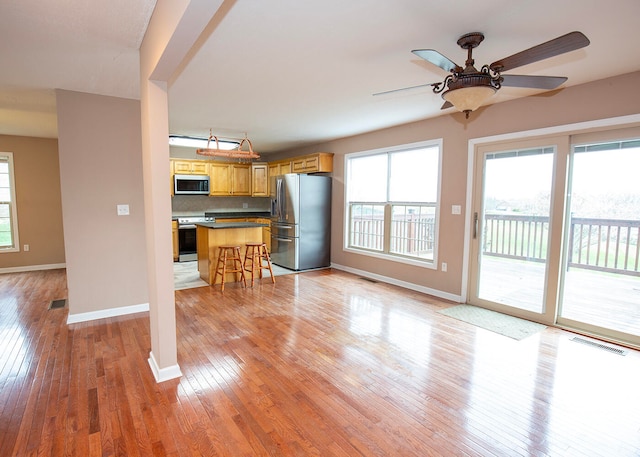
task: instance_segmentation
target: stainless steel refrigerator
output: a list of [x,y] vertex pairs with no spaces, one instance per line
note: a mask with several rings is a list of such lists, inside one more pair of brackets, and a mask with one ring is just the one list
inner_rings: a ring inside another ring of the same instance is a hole
[[331,178],[327,176],[298,174],[287,174],[271,177],[271,260],[274,264],[297,271],[330,266],[331,189]]

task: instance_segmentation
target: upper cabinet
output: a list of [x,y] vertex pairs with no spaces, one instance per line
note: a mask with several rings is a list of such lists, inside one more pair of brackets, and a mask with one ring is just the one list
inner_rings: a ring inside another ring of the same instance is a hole
[[268,173],[269,177],[281,175],[291,173],[291,161],[287,160],[288,161],[269,162],[269,171]]
[[248,164],[227,163],[217,162],[210,162],[210,196],[251,196],[251,175],[252,167]]
[[251,188],[251,195],[255,197],[260,197],[269,196],[268,181],[269,174],[268,173],[268,163],[253,163],[251,166],[252,169],[251,172],[252,183]]
[[209,162],[201,160],[172,160],[173,166],[173,174],[188,174],[205,175],[209,174]]
[[269,177],[290,173],[329,173],[333,171],[333,153],[320,152],[318,153],[295,157],[280,161],[269,162]]
[[329,172],[333,172],[333,153],[316,153],[291,159],[291,173],[308,173]]
[[210,196],[245,196],[264,197],[269,196],[269,177],[291,173],[329,173],[333,171],[333,153],[327,153],[321,152],[272,162],[236,163],[224,162],[209,160],[170,159],[171,181],[171,195],[173,195],[173,174],[210,175]]

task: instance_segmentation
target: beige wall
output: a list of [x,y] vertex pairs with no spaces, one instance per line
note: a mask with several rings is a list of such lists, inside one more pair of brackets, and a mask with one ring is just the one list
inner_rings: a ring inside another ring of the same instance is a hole
[[[57,96],[61,188],[70,316],[129,306],[146,305],[148,301],[141,148],[141,118],[139,101],[59,90]],[[118,204],[129,204],[130,216],[118,216],[116,209]]]
[[[417,286],[459,296],[462,291],[467,175],[468,143],[470,139],[640,113],[640,72],[630,74],[537,96],[524,98],[489,106],[471,114],[467,121],[461,113],[435,118],[279,154],[278,157],[321,151],[335,152],[334,160],[332,210],[332,263],[411,283]],[[343,251],[344,205],[344,154],[443,137],[443,150],[439,262],[448,262],[448,272],[439,271],[397,263]],[[451,208],[453,204],[462,206],[462,215],[451,215]],[[438,103],[437,97],[427,97],[424,103]]]
[[[0,151],[13,153],[20,252],[0,253],[0,269],[7,271],[34,268],[48,268],[63,266],[65,261],[58,155],[58,139],[50,139],[0,135]],[[25,244],[29,245],[28,253],[22,250]]]

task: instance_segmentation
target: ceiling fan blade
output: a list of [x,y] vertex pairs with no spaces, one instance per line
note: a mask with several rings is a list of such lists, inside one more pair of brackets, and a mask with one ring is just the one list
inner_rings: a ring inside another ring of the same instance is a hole
[[404,91],[421,88],[433,85],[434,84],[420,84],[422,85],[417,85],[396,89],[375,93],[371,95],[375,96],[385,95],[397,92]]
[[503,79],[501,86],[528,88],[546,89],[548,90],[555,89],[567,80],[567,77],[542,76],[528,75],[501,75]]
[[575,31],[520,52],[490,64],[490,68],[495,71],[503,72],[531,63],[582,48],[590,44],[590,42],[586,36],[580,32]]
[[411,52],[417,56],[443,69],[448,72],[455,70],[460,71],[463,69],[446,57],[437,51],[430,49],[422,49],[420,50],[412,50]]

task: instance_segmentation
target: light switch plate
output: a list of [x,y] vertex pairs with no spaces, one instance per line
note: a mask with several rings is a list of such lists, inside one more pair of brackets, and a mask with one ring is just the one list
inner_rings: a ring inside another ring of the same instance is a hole
[[118,204],[117,207],[117,212],[118,216],[130,215],[129,214],[129,205],[127,204]]
[[452,205],[452,214],[456,215],[460,215],[461,213],[461,205]]

